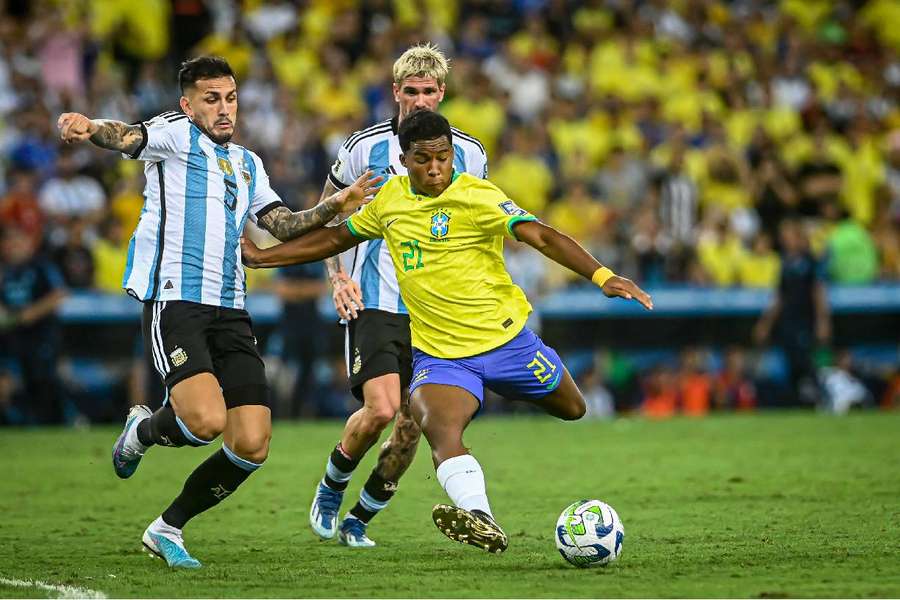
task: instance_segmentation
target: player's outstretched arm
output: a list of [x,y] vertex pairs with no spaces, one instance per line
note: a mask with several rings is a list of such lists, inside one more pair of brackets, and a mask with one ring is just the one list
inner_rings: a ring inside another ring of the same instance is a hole
[[372,177],[373,173],[369,170],[363,174],[351,185],[344,189],[332,194],[311,209],[294,212],[283,206],[271,210],[259,220],[259,224],[281,241],[285,242],[296,238],[308,232],[325,226],[336,216],[343,212],[354,211],[373,197],[378,185],[382,181],[382,177]]
[[652,298],[631,280],[614,274],[611,270],[603,266],[574,239],[538,221],[523,221],[513,226],[516,235],[519,240],[530,245],[552,260],[590,280],[600,287],[607,297],[619,297],[636,300],[649,310],[653,309]]
[[[324,259],[327,280],[331,286],[334,305],[338,316],[342,319],[348,321],[358,317],[358,312],[364,308],[360,286],[344,271],[339,256],[334,256]],[[326,178],[320,201],[339,191],[330,180]],[[330,222],[328,226],[340,225],[351,213],[341,213]]]
[[334,227],[318,229],[293,240],[265,249],[260,249],[251,241],[243,236],[240,240],[242,256],[242,260],[245,265],[252,268],[270,268],[318,261],[330,256],[336,255],[358,244],[363,240],[353,235],[347,226]]
[[89,140],[99,147],[132,155],[141,145],[144,139],[144,134],[140,125],[129,125],[120,121],[99,119],[90,119],[81,113],[64,113],[59,117],[57,125],[60,131],[61,139],[67,143],[77,143]]

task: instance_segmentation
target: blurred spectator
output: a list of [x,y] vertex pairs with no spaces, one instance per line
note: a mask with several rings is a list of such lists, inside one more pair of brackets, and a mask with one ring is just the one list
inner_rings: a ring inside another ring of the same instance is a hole
[[89,226],[99,222],[106,202],[105,192],[99,183],[88,175],[79,175],[74,151],[65,148],[59,155],[56,168],[57,176],[46,182],[41,190],[39,198],[41,208],[54,225],[51,235],[51,244],[60,245],[65,242],[66,225],[75,221],[80,221]]
[[119,169],[120,175],[117,179],[117,186],[110,200],[108,210],[109,214],[117,219],[126,233],[128,235],[136,229],[143,209],[143,175],[136,161],[121,161]]
[[326,418],[337,418],[344,419],[360,406],[349,390],[347,366],[343,355],[338,354],[330,357],[327,363],[327,379],[318,383],[310,395],[314,399],[314,403],[311,407],[311,415]]
[[729,409],[742,411],[753,410],[756,405],[756,391],[752,380],[747,373],[745,353],[741,348],[733,347],[726,350],[723,368],[715,379],[714,388],[714,403],[717,409]]
[[888,384],[882,397],[880,403],[881,408],[887,410],[900,408],[900,368],[896,368],[890,375],[888,380]]
[[595,419],[612,417],[615,413],[614,399],[612,394],[605,384],[599,360],[595,360],[590,368],[579,376],[577,383],[585,399],[586,409],[586,417]]
[[900,129],[892,131],[888,138],[888,144],[887,161],[885,167],[885,180],[887,195],[887,208],[886,212],[889,220],[893,220],[894,224],[900,224]]
[[650,371],[643,381],[643,401],[640,409],[644,415],[653,418],[667,418],[675,415],[678,404],[678,391],[677,378],[671,369],[665,366],[658,366]]
[[775,287],[779,279],[781,264],[778,254],[773,250],[770,238],[767,233],[758,233],[754,240],[750,251],[744,254],[738,266],[738,281],[743,287],[771,289]]
[[761,157],[757,172],[756,187],[756,209],[759,215],[762,229],[767,233],[770,239],[778,237],[778,226],[783,219],[796,213],[799,199],[797,192],[784,165],[777,157],[770,154],[766,154]]
[[637,207],[646,197],[648,189],[648,171],[644,162],[638,158],[626,152],[625,147],[616,144],[612,149],[605,164],[597,173],[595,183],[602,201],[619,215],[627,215]]
[[[532,302],[538,301],[547,293],[548,269],[553,268],[551,263],[542,255],[526,244],[522,243],[505,243],[504,248],[504,259],[507,271],[510,275],[513,282],[521,288]],[[540,318],[537,312],[533,312],[529,315],[526,325],[536,332],[541,332],[541,325]]]
[[708,207],[715,207],[728,213],[741,209],[746,209],[752,204],[751,189],[751,183],[748,167],[742,157],[721,146],[710,149],[707,153],[708,177],[703,186],[701,197],[701,202]]
[[475,72],[461,87],[461,94],[444,104],[441,111],[454,126],[479,139],[484,147],[488,156],[494,156],[500,138],[506,125],[506,114],[503,104],[493,97],[491,93],[490,80],[483,73]]
[[24,232],[14,227],[0,228],[0,256],[2,260],[0,271],[0,337],[5,353],[18,364],[24,388],[18,406],[25,423],[54,424],[61,423],[63,419],[62,401],[57,374],[60,335],[56,312],[65,295],[62,278],[54,266],[38,256],[31,238]]
[[662,229],[656,212],[652,205],[648,203],[636,213],[630,237],[631,241],[631,250],[634,255],[636,267],[636,275],[644,284],[652,286],[664,283],[667,258],[672,247],[672,240]]
[[524,49],[514,47],[510,41],[503,45],[500,53],[495,54],[484,62],[483,69],[492,82],[509,96],[509,111],[520,122],[529,123],[535,121],[550,101],[550,82],[544,70],[529,62]]
[[820,405],[823,410],[836,414],[846,414],[853,406],[860,407],[872,403],[871,394],[861,380],[855,375],[851,353],[846,350],[841,350],[837,355],[834,366],[824,367],[819,371],[818,376],[824,393]]
[[128,256],[128,245],[122,225],[116,217],[108,217],[101,223],[99,236],[91,249],[91,254],[93,266],[93,284],[97,289],[110,293],[121,293],[124,273]]
[[828,142],[820,130],[815,138],[812,155],[799,167],[798,176],[799,201],[797,209],[800,215],[807,216],[814,216],[820,213],[820,205],[834,202],[838,199],[843,183],[843,178],[839,167],[828,155]]
[[739,237],[731,230],[729,221],[723,213],[709,213],[709,220],[704,225],[699,236],[697,251],[699,262],[714,285],[722,287],[727,287],[735,284],[738,276],[738,270],[744,258],[745,251]]
[[702,416],[709,412],[711,406],[713,386],[713,380],[705,365],[706,357],[703,352],[695,349],[688,349],[683,352],[679,378],[680,407],[684,414],[692,416]]
[[518,127],[513,130],[510,151],[490,169],[490,179],[521,207],[531,212],[542,214],[549,200],[550,193],[554,185],[553,174],[541,154],[541,140],[536,130]]
[[697,186],[684,169],[684,145],[674,147],[668,164],[665,168],[656,173],[653,188],[663,229],[674,242],[681,247],[693,245],[696,240],[699,211],[699,202]]
[[41,210],[36,193],[36,176],[33,171],[22,169],[14,169],[9,174],[9,186],[6,195],[0,198],[0,226],[15,227],[30,237],[32,244],[38,248],[43,242],[45,218]]
[[890,213],[886,211],[879,216],[878,220],[874,225],[873,237],[878,251],[878,258],[881,264],[880,276],[884,279],[891,280],[900,280],[900,216],[892,221]]
[[44,177],[51,173],[56,161],[57,148],[56,137],[51,129],[49,115],[39,107],[29,108],[18,113],[13,126],[16,130],[10,138],[10,146],[8,150],[8,156],[10,164],[15,167],[36,172],[40,177]]
[[589,243],[602,228],[606,227],[607,213],[605,208],[599,201],[592,197],[588,184],[582,179],[563,183],[563,195],[560,200],[551,204],[546,211],[548,223],[576,239]]
[[310,416],[315,414],[315,399],[312,395],[315,382],[315,363],[324,355],[324,325],[318,311],[317,300],[330,289],[325,281],[322,263],[310,263],[281,268],[273,284],[273,289],[283,303],[280,325],[280,331],[284,340],[284,361],[295,363],[299,372],[290,399],[289,414],[279,416]]
[[83,222],[75,220],[65,228],[64,243],[52,251],[52,257],[54,262],[59,268],[66,286],[75,289],[85,289],[94,286],[94,259],[89,244],[86,239],[85,226]]
[[875,244],[869,232],[857,221],[847,218],[840,223],[832,232],[828,242],[828,274],[831,281],[841,284],[862,284],[871,282],[878,274],[878,258]]
[[827,343],[831,337],[830,311],[821,266],[811,254],[802,228],[796,220],[788,220],[781,225],[782,264],[780,282],[772,303],[757,323],[754,330],[754,337],[757,343],[764,343],[771,335],[773,329],[777,323],[776,343],[782,347],[788,362],[789,376],[793,391],[792,402],[817,402],[818,394],[812,362],[812,353],[816,342]]

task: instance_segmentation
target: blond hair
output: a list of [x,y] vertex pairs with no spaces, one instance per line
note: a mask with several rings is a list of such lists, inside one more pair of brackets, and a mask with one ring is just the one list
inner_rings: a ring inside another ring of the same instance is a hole
[[436,45],[428,43],[413,46],[404,52],[395,62],[393,66],[393,78],[395,83],[399,85],[406,79],[410,77],[423,77],[435,79],[439,85],[443,85],[449,71],[449,61]]

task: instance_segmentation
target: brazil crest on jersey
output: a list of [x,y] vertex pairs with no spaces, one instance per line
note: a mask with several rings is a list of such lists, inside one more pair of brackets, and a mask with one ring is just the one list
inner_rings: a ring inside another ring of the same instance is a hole
[[383,239],[390,252],[400,289],[410,315],[413,346],[438,358],[458,358],[476,355],[498,347],[515,337],[523,327],[531,309],[523,291],[512,282],[503,260],[503,237],[515,238],[513,227],[517,222],[537,220],[534,216],[520,208],[492,183],[465,173],[455,174],[452,183],[437,197],[420,196],[412,190],[408,176],[396,176],[383,185],[374,200],[346,222],[353,235],[363,239]]

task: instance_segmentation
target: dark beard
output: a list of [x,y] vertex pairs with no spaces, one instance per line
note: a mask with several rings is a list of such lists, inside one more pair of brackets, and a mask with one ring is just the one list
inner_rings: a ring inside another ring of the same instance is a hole
[[201,130],[214,142],[219,145],[224,145],[228,143],[233,136],[234,129],[232,126],[232,133],[225,135],[216,135],[210,131],[205,128],[201,127]]

